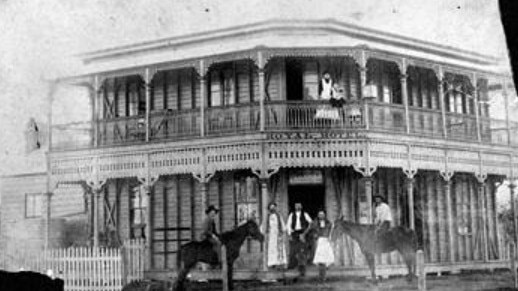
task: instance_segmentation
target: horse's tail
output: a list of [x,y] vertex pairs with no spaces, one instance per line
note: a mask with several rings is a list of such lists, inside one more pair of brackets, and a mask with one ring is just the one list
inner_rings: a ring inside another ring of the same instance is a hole
[[411,234],[411,239],[412,247],[415,253],[421,246],[419,245],[419,241],[417,235],[415,231],[412,231]]

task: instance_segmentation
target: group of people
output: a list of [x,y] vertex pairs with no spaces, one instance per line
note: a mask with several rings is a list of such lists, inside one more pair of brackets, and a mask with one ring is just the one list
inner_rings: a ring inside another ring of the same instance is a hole
[[[294,203],[294,211],[289,214],[286,223],[277,209],[277,203],[271,202],[268,206],[268,212],[265,225],[260,226],[266,237],[267,265],[270,268],[283,269],[287,267],[288,269],[299,268],[300,274],[304,276],[306,263],[311,262],[319,267],[320,280],[325,281],[327,267],[335,262],[333,247],[330,241],[330,237],[333,225],[327,218],[325,210],[318,211],[317,217],[313,220],[308,213],[304,211],[301,203]],[[207,216],[203,222],[201,240],[206,240],[212,243],[214,250],[220,259],[221,244],[216,228],[215,220],[219,210],[211,204],[206,211]],[[380,236],[390,228],[392,221],[391,211],[383,196],[377,195],[374,197],[375,203],[375,219],[376,231]],[[316,241],[315,247],[312,247],[311,241]],[[286,249],[289,244],[289,255]]]
[[316,113],[315,118],[335,120],[339,120],[340,116],[338,108],[342,107],[345,103],[345,97],[343,93],[343,90],[338,87],[338,84],[333,81],[330,74],[326,71],[323,76],[319,83],[318,88],[319,97],[321,100],[325,100],[329,101],[329,105],[325,105],[318,109]]

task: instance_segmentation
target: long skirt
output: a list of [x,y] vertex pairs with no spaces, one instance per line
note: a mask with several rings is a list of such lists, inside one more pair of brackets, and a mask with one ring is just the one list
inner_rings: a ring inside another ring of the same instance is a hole
[[340,118],[339,113],[337,108],[334,108],[329,105],[325,105],[320,107],[319,107],[316,112],[315,117],[317,119],[339,120]]
[[320,237],[317,241],[317,245],[313,262],[315,264],[324,264],[328,266],[335,262],[334,261],[334,253],[328,238],[324,237]]

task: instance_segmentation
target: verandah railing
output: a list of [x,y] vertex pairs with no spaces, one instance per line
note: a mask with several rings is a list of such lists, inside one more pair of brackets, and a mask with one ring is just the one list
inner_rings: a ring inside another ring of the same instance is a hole
[[44,251],[20,247],[5,247],[0,250],[0,269],[10,271],[26,270],[46,274],[49,269],[53,271],[54,275],[64,280],[66,291],[117,291],[121,290],[122,286],[131,281],[143,279],[144,271],[144,240],[132,240],[125,242],[121,248],[109,248],[77,247],[51,249]]
[[[327,101],[277,101],[265,102],[265,131],[335,129],[339,130],[364,129],[383,132],[406,133],[406,113],[403,105],[378,102],[348,101],[343,107],[338,109],[338,118],[322,118],[317,112],[329,106]],[[142,143],[146,142],[146,125],[144,116],[133,116],[99,121],[97,125],[97,146],[93,143],[95,128],[91,122],[73,124],[69,127],[62,124],[53,128],[53,149],[57,150]],[[408,126],[410,135],[444,138],[444,128],[448,139],[473,142],[478,140],[476,116],[446,112],[444,127],[442,112],[437,109],[410,107],[408,113]],[[208,137],[260,132],[260,107],[258,102],[206,108],[204,112],[204,136]],[[201,137],[201,115],[200,108],[177,111],[152,112],[150,116],[149,141],[192,139]],[[481,142],[491,144],[518,145],[518,122],[511,121],[508,129],[503,117],[492,118],[480,117],[479,122]],[[365,118],[365,108],[368,108],[368,122]]]

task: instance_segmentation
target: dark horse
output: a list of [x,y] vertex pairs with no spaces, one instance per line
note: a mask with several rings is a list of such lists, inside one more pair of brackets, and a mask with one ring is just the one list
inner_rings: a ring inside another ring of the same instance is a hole
[[[184,290],[183,284],[186,277],[190,270],[199,262],[203,262],[212,265],[218,265],[219,263],[217,257],[210,242],[206,241],[196,242],[198,241],[192,241],[182,246],[178,253],[177,265],[180,270],[173,290]],[[225,245],[227,252],[228,278],[229,289],[233,290],[233,284],[232,280],[233,276],[233,263],[238,258],[241,246],[247,237],[249,236],[262,242],[264,240],[264,236],[262,235],[256,222],[252,220],[248,220],[247,222],[230,231],[225,232],[221,234],[220,239],[223,245]]]
[[400,226],[395,227],[382,234],[376,234],[376,225],[367,224],[369,225],[355,223],[338,218],[335,222],[331,240],[335,241],[339,234],[346,234],[352,237],[358,244],[367,261],[371,272],[372,278],[376,283],[377,280],[375,270],[375,254],[391,252],[396,250],[402,255],[409,272],[407,279],[411,281],[415,275],[416,253],[418,247],[416,234],[413,230]]

